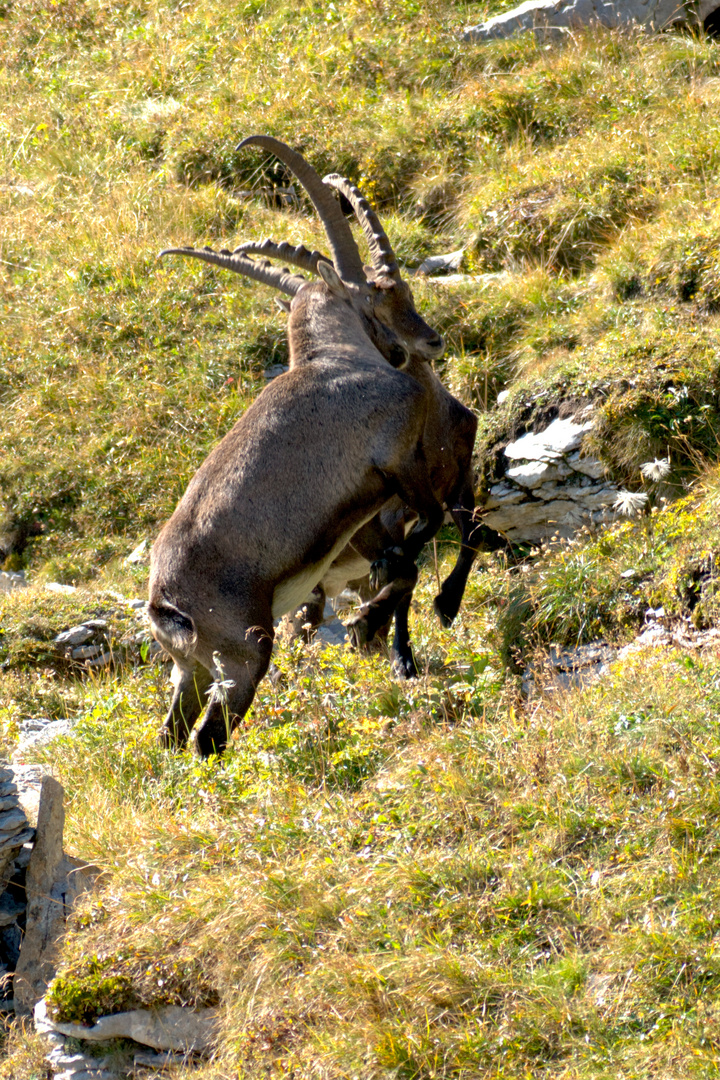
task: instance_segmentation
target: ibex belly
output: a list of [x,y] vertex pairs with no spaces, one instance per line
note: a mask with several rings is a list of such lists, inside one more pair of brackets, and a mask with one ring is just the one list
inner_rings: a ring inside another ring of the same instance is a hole
[[[277,585],[273,593],[272,610],[273,619],[279,618],[283,615],[296,610],[304,604],[319,581],[323,580],[331,569],[331,565],[347,545],[351,538],[360,526],[355,525],[338,539],[332,549],[321,561],[305,566],[296,574],[285,579]],[[346,574],[339,591],[343,588],[348,579]],[[336,595],[328,589],[328,595]],[[365,565],[369,567],[365,560],[361,560]]]

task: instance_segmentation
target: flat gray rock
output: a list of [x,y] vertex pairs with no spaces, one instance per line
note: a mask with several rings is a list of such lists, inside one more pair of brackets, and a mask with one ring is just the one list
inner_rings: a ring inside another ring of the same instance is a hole
[[133,1010],[100,1018],[95,1024],[90,1026],[74,1023],[64,1023],[52,1020],[48,1014],[44,997],[35,1007],[34,1013],[36,1029],[42,1031],[55,1031],[66,1036],[82,1040],[95,1041],[117,1038],[128,1038],[158,1050],[205,1053],[213,1048],[217,1036],[219,1019],[215,1009],[192,1009],[179,1006],[168,1006],[155,1010]]

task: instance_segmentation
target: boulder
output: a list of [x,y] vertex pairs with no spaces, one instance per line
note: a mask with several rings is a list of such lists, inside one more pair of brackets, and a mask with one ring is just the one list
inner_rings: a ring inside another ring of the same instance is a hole
[[13,982],[16,1013],[28,1016],[37,1002],[44,994],[48,984],[55,974],[58,949],[66,928],[66,921],[77,895],[86,890],[95,878],[97,871],[66,855],[63,850],[64,807],[62,786],[51,776],[43,774],[40,785],[37,814],[36,839],[27,867],[25,882],[27,903],[25,931]]
[[529,30],[542,37],[557,36],[575,28],[593,24],[611,28],[640,26],[649,31],[660,31],[677,24],[703,24],[708,16],[719,8],[718,0],[701,0],[698,4],[680,0],[528,0],[518,6],[491,18],[480,24],[466,27],[461,34],[462,39],[470,43],[508,37]]

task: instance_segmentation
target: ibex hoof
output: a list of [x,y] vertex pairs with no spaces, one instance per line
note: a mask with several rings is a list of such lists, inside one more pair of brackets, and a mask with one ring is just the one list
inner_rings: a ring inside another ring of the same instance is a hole
[[457,608],[453,605],[448,605],[447,600],[440,594],[434,599],[434,609],[438,617],[443,628],[447,629],[450,628],[457,613]]
[[418,678],[419,672],[412,654],[408,656],[402,657],[393,653],[392,662],[392,671],[396,678],[403,680]]

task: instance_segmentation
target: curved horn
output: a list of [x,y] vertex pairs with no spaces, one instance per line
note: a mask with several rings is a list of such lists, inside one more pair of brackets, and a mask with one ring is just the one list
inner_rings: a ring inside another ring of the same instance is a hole
[[401,278],[398,262],[386,233],[382,226],[376,213],[357,187],[338,174],[329,174],[323,178],[323,183],[336,189],[349,201],[366,237],[370,249],[374,270],[397,280]]
[[159,257],[174,254],[192,257],[217,265],[266,284],[292,296],[296,295],[299,289],[308,282],[299,275],[293,274],[287,270],[274,267],[266,260],[254,260],[242,254],[229,252],[226,248],[218,252],[208,247],[197,249],[190,247],[165,249],[161,251]]
[[279,140],[267,135],[252,135],[241,141],[235,149],[239,150],[247,145],[258,145],[272,153],[290,168],[305,189],[323,223],[330,245],[335,266],[342,280],[356,284],[366,284],[366,279],[358,249],[350,227],[343,214],[338,202],[328,191],[317,172],[301,155]]
[[317,251],[310,251],[301,244],[294,248],[287,242],[276,243],[269,239],[259,242],[251,241],[243,243],[234,249],[234,253],[257,254],[271,258],[279,258],[307,272],[317,274],[317,265],[320,260],[332,262],[328,257]]

